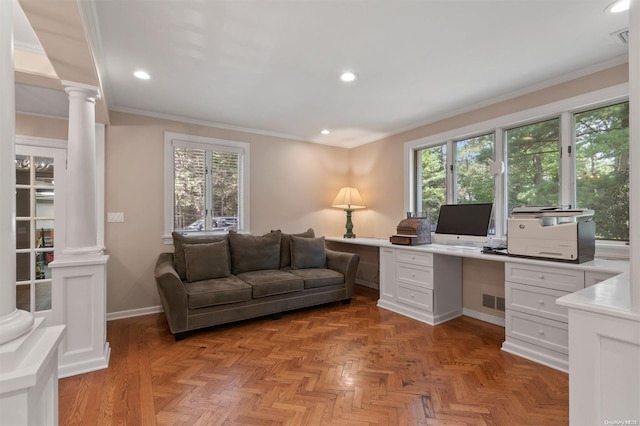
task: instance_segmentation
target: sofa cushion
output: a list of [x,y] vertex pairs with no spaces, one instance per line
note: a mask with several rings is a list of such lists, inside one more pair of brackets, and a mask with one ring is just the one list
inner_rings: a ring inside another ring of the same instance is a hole
[[256,236],[248,234],[240,234],[230,229],[229,236],[232,265],[232,273],[236,275],[246,272],[273,269],[278,269],[280,264],[280,249],[281,231],[272,232],[261,236]]
[[258,298],[304,290],[304,284],[303,279],[289,272],[277,270],[266,270],[246,272],[238,275],[240,279],[251,285],[253,289],[253,298]]
[[326,261],[325,242],[324,237],[316,238],[308,238],[293,236],[291,236],[291,265],[292,269],[318,268],[322,268],[326,267]]
[[322,268],[309,268],[307,269],[299,269],[291,270],[291,273],[301,277],[304,281],[304,288],[306,289],[343,284],[344,282],[344,275],[334,270]]
[[204,244],[183,244],[186,264],[186,271],[187,281],[191,282],[210,279],[223,278],[230,275],[228,247],[227,239],[219,242]]
[[186,263],[183,245],[186,244],[205,244],[222,241],[228,239],[227,235],[217,235],[195,236],[188,236],[182,235],[178,232],[173,232],[172,234],[174,246],[174,266],[181,280],[186,280]]
[[310,238],[314,238],[315,234],[313,229],[309,228],[308,230],[300,233],[294,234],[281,233],[280,264],[280,269],[290,267],[291,265],[291,248],[290,237],[293,236]]
[[218,305],[227,304],[251,300],[252,292],[252,287],[246,283],[231,274],[229,277],[194,282],[190,283],[185,283],[189,309],[194,309]]

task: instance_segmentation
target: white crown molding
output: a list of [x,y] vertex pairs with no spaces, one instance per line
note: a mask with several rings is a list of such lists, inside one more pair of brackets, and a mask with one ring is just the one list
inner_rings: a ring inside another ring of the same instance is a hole
[[529,86],[498,96],[461,108],[457,109],[441,114],[433,116],[415,125],[408,126],[402,129],[390,133],[387,137],[396,135],[447,119],[499,103],[508,100],[522,96],[579,78],[620,65],[628,62],[628,55],[623,55],[613,59],[589,66],[573,72],[569,73]]
[[205,120],[194,119],[182,116],[153,112],[130,108],[115,106],[109,109],[114,111],[139,115],[156,118],[204,126],[247,133],[255,134],[304,142],[316,143],[315,142],[296,136],[281,133],[238,126],[234,126],[216,122]]
[[43,114],[26,111],[18,110],[16,108],[16,114],[38,117],[68,121],[68,116],[56,116],[48,114]]
[[46,53],[42,47],[42,46],[17,40],[14,40],[14,49],[23,51],[42,56],[46,56]]

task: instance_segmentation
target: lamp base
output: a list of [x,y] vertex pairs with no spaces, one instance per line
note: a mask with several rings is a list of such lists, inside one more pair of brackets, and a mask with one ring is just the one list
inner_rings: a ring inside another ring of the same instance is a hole
[[343,209],[345,210],[347,219],[346,224],[346,233],[344,234],[344,238],[354,238],[357,236],[352,232],[353,226],[351,216],[353,209]]

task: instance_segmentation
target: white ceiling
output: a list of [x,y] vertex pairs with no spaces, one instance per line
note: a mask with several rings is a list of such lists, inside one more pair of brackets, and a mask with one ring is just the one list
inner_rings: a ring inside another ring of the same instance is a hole
[[[87,4],[96,43],[96,55],[110,109],[183,119],[345,147],[356,146],[427,123],[441,117],[554,80],[566,78],[625,61],[628,46],[618,44],[610,34],[628,26],[628,12],[613,16],[603,12],[611,0],[446,0],[219,0],[145,1],[89,0]],[[349,69],[359,74],[358,81],[348,84],[338,81],[338,73]],[[131,73],[141,67],[153,76],[149,81],[137,80]],[[323,127],[332,130],[330,135],[319,134]]]

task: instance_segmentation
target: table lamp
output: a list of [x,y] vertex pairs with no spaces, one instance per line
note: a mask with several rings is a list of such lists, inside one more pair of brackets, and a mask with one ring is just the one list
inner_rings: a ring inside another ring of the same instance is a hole
[[351,217],[353,210],[365,208],[364,204],[358,190],[356,188],[346,187],[342,187],[332,204],[332,207],[337,208],[341,208],[345,210],[347,216],[346,227],[346,233],[344,234],[344,238],[354,238],[357,236],[352,232],[353,228]]

